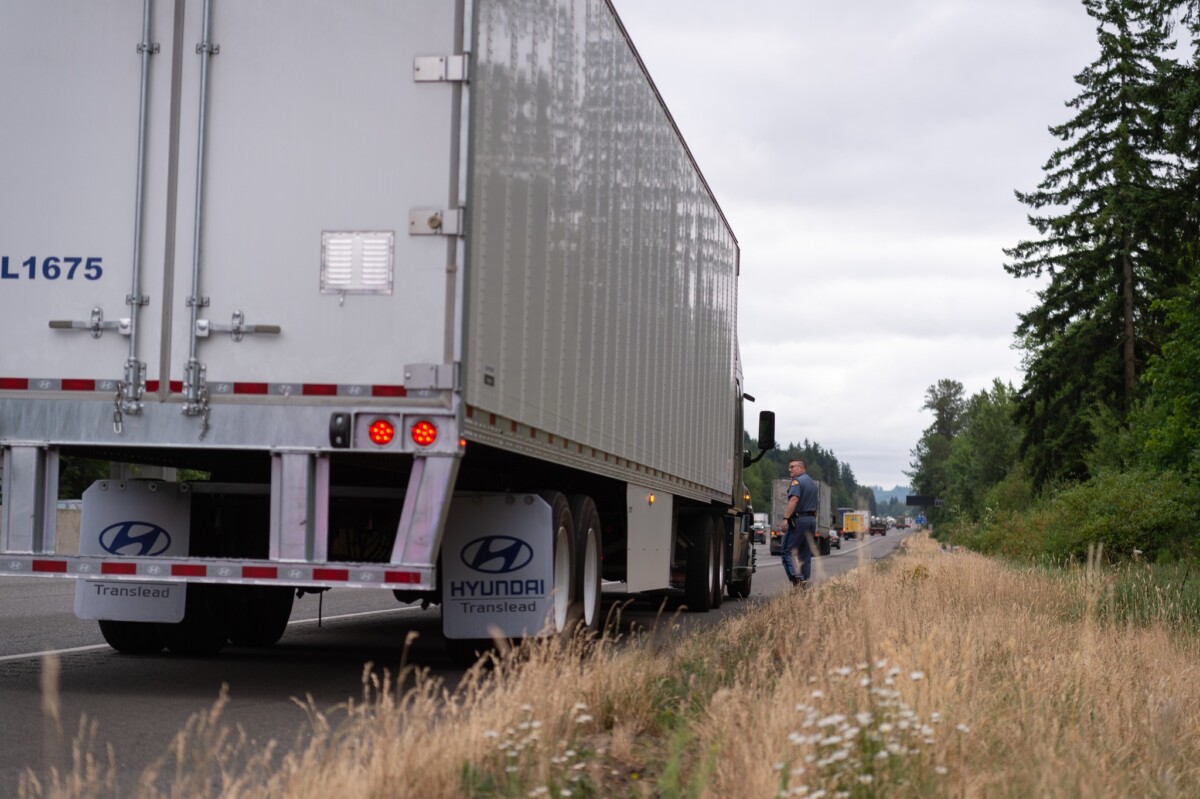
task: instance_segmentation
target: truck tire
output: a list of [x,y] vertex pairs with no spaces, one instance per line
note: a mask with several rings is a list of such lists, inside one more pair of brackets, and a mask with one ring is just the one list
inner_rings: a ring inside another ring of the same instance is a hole
[[602,567],[602,533],[599,513],[592,499],[586,496],[577,495],[569,498],[570,510],[575,529],[574,541],[576,562],[575,577],[576,599],[580,614],[579,626],[592,633],[597,632],[601,624],[602,609],[601,605]]
[[274,645],[284,634],[290,617],[295,593],[295,589],[269,586],[234,585],[221,587],[220,602],[221,610],[230,642],[239,646],[262,647]]
[[715,609],[720,608],[724,599],[727,564],[726,557],[726,533],[723,518],[715,517],[710,520],[711,534],[714,562],[711,595],[710,608]]
[[124,654],[142,655],[158,653],[163,649],[164,645],[160,637],[155,623],[107,620],[99,620],[99,628],[106,642],[115,650]]
[[186,608],[183,620],[178,623],[157,623],[157,630],[166,648],[173,653],[187,655],[209,655],[217,653],[227,642],[227,633],[214,590],[215,586],[200,584],[187,584]]
[[[741,563],[734,562],[729,564],[730,574],[730,580],[728,584],[728,594],[729,598],[744,599],[750,595],[752,578],[755,566],[756,552],[753,546],[746,546]],[[737,579],[733,579],[735,575],[744,575]]]
[[827,537],[822,537],[817,540],[819,554],[822,556],[826,556],[830,555],[831,547],[831,540]]
[[542,498],[552,507],[552,527],[551,532],[553,565],[552,570],[551,621],[553,634],[570,635],[581,620],[580,604],[577,600],[576,580],[575,530],[569,502],[562,493],[546,491],[541,493]]
[[680,517],[680,524],[688,535],[689,546],[686,554],[684,600],[688,610],[694,612],[708,612],[712,598],[713,573],[714,569],[712,538],[712,528],[709,517],[697,514]]

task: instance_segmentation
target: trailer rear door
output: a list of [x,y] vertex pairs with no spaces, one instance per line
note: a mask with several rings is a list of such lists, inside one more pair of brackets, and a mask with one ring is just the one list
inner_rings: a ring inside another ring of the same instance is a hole
[[[454,359],[454,273],[460,247],[451,230],[458,201],[456,112],[461,98],[454,81],[417,80],[418,67],[461,51],[461,3],[397,3],[386,0],[145,2],[15,0],[6,4],[0,35],[0,106],[6,109],[0,132],[0,181],[5,187],[0,226],[1,333],[7,343],[0,390],[29,388],[109,390],[124,376],[131,356],[143,364],[150,391],[181,392],[192,362],[212,393],[352,393],[405,384],[406,364],[446,364]],[[134,281],[135,240],[140,248],[140,279]]]

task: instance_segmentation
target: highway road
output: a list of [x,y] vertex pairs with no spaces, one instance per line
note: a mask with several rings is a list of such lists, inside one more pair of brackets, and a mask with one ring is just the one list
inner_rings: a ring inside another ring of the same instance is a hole
[[[364,663],[396,671],[404,658],[455,684],[464,671],[444,654],[438,609],[398,604],[388,591],[330,591],[322,597],[307,595],[295,601],[291,624],[281,641],[272,648],[228,647],[215,657],[135,656],[117,654],[105,644],[95,623],[74,618],[74,581],[62,579],[17,580],[0,578],[0,797],[16,796],[21,772],[28,767],[42,774],[48,766],[69,764],[71,739],[84,718],[97,724],[95,751],[103,755],[105,744],[114,747],[120,785],[132,787],[141,771],[166,753],[171,740],[193,714],[211,708],[223,685],[228,685],[229,701],[223,715],[224,722],[242,727],[251,740],[263,744],[273,739],[287,746],[303,731],[306,718],[293,699],[311,696],[316,706],[337,718],[336,706],[360,694]],[[751,598],[739,601],[727,599],[720,610],[678,616],[683,629],[712,625],[734,613],[751,612],[766,599],[790,589],[777,556],[770,556],[765,545],[759,545]],[[895,530],[884,537],[843,543],[843,548],[813,562],[817,582],[890,554],[906,534]],[[58,722],[44,712],[43,665],[47,652],[58,657]],[[653,628],[660,617],[660,603],[639,602],[622,609],[623,632],[638,627]],[[413,631],[418,635],[406,656],[403,641]]]

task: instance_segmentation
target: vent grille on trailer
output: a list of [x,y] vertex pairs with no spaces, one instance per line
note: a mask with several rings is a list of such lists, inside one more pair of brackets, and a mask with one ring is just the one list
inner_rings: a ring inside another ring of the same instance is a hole
[[320,289],[323,294],[391,294],[393,290],[394,268],[394,233],[390,231],[323,231],[322,236]]

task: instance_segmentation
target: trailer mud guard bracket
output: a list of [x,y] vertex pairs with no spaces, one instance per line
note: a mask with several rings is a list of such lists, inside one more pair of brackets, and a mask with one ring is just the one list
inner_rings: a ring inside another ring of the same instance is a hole
[[458,456],[420,456],[415,459],[408,485],[391,557],[391,564],[434,564],[441,534],[444,524],[460,460]]
[[0,552],[50,554],[55,553],[59,459],[58,448],[40,444],[15,444],[3,448],[3,503],[0,519]]
[[330,462],[328,456],[306,451],[275,451],[271,457],[270,559],[274,561],[301,561],[322,563],[328,561],[328,531]]

